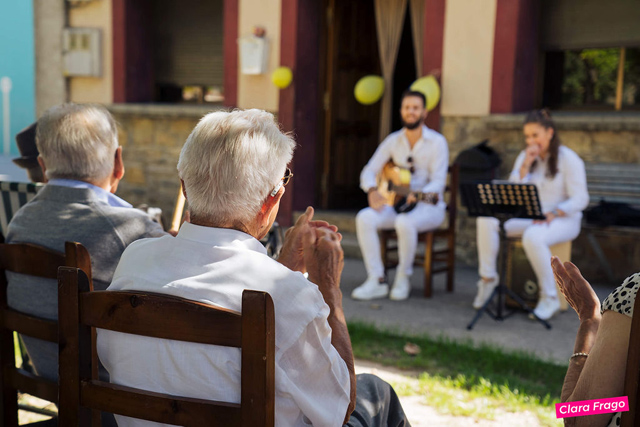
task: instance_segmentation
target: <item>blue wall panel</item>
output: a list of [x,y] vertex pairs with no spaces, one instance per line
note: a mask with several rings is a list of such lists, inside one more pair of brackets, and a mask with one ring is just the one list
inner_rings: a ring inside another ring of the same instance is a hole
[[[9,94],[9,103],[10,124],[9,128],[11,151],[14,155],[18,153],[15,143],[15,134],[27,126],[35,120],[35,65],[33,4],[32,0],[0,0],[0,79],[7,76],[11,81],[12,88]],[[4,111],[2,95],[0,92],[0,154],[3,154],[5,133],[4,124]]]

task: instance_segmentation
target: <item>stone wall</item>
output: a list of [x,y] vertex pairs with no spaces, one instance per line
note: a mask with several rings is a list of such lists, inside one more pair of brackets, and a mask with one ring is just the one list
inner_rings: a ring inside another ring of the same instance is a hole
[[[577,152],[586,163],[633,163],[640,164],[640,115],[630,113],[626,114],[604,113],[595,114],[557,113],[554,117],[562,143]],[[489,145],[499,153],[502,159],[499,175],[503,178],[507,177],[518,153],[524,148],[522,129],[524,115],[494,115],[483,117],[442,117],[442,132],[449,142],[452,161],[463,150],[485,139],[490,141]],[[640,250],[635,238],[617,233],[598,232],[596,236],[615,274],[613,279],[604,275],[599,261],[584,231],[574,243],[572,255],[574,260],[587,276],[596,282],[616,284],[630,272],[637,271],[637,258],[632,255],[637,254]],[[475,219],[467,217],[465,208],[460,208],[458,219],[457,254],[459,261],[469,265],[477,265]]]
[[125,175],[120,184],[117,194],[134,205],[145,204],[161,208],[166,226],[170,223],[173,213],[180,186],[176,167],[181,149],[188,136],[203,115],[218,107],[206,106],[154,105],[115,104],[108,107],[118,123],[119,138],[123,151],[123,158],[125,166]]

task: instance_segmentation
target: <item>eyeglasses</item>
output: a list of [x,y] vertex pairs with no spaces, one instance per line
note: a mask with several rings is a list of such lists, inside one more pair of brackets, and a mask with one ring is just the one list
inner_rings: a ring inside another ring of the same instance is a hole
[[409,170],[412,175],[415,171],[415,168],[413,164],[413,160],[412,156],[410,156],[407,158],[407,162],[409,165]]
[[285,173],[283,177],[274,188],[270,194],[271,197],[275,197],[276,195],[282,187],[287,185],[293,176],[293,174],[289,168],[287,166]]

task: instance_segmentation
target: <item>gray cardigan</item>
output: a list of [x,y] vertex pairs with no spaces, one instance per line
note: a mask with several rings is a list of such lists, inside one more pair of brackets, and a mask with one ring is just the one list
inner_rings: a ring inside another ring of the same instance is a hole
[[[150,220],[146,214],[134,208],[113,207],[98,199],[91,189],[46,185],[34,198],[17,212],[9,224],[6,239],[6,243],[34,243],[57,251],[64,252],[65,241],[75,241],[85,245],[91,257],[94,289],[103,290],[108,287],[123,251],[132,242],[142,238],[162,236],[166,234],[158,224]],[[57,319],[57,282],[53,280],[8,273],[8,285],[7,294],[9,306],[23,312],[50,319]],[[39,374],[53,380],[57,379],[58,360],[57,345],[23,337],[28,352]]]

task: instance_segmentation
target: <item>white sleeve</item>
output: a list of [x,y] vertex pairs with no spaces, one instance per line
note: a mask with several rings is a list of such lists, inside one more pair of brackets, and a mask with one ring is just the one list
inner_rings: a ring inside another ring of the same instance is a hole
[[523,150],[518,156],[515,161],[514,166],[511,173],[509,177],[509,182],[520,183],[525,183],[529,182],[529,173],[522,179],[520,179],[520,170],[525,158],[525,151]]
[[448,145],[446,139],[440,136],[437,139],[434,144],[434,152],[430,154],[429,165],[429,182],[423,187],[422,192],[425,193],[435,193],[442,194],[446,186],[447,175],[449,163],[449,158]]
[[377,186],[376,177],[382,170],[384,166],[391,158],[391,150],[394,138],[395,138],[394,134],[391,134],[380,144],[369,161],[362,170],[360,177],[360,186],[364,192],[368,192],[369,189]]
[[343,422],[350,400],[350,379],[348,369],[346,364],[331,343],[331,336],[332,332],[327,320],[329,309],[327,305],[320,311],[290,348],[283,352],[279,360],[276,360],[276,390],[281,390],[289,395],[285,396],[293,400],[299,409],[312,425],[317,427],[328,426],[341,426]]
[[571,152],[564,156],[563,166],[564,182],[566,191],[569,197],[558,205],[557,209],[562,210],[565,214],[569,215],[583,211],[589,205],[589,193],[588,195],[585,167],[584,163],[577,154]]

